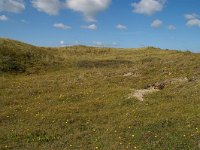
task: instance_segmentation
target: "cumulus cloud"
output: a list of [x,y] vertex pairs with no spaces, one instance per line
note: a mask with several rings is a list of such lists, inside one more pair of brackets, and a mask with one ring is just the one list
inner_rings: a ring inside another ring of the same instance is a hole
[[64,41],[60,41],[60,45],[62,46],[66,43]]
[[97,13],[102,11],[106,9],[110,4],[112,0],[67,0],[66,3],[66,7],[74,11],[80,12],[83,13],[84,16],[86,20],[92,22],[96,21],[95,17]]
[[9,19],[4,15],[0,15],[0,21],[7,21]]
[[81,28],[86,29],[93,30],[97,30],[97,26],[94,24],[89,25],[85,26],[86,25],[82,26],[81,27]]
[[60,47],[63,47],[68,46],[64,43],[66,42],[62,40],[58,43],[60,43]]
[[161,20],[157,19],[153,21],[151,25],[151,27],[156,28],[158,28],[163,24]]
[[185,18],[189,20],[191,19],[195,19],[199,17],[197,14],[193,13],[194,14],[185,14]]
[[176,28],[177,27],[173,25],[169,25],[168,28],[168,30],[175,30]]
[[133,8],[133,12],[141,14],[150,15],[151,15],[157,12],[162,10],[164,5],[166,1],[167,0],[141,0],[137,3],[132,3],[131,5]]
[[187,20],[186,26],[187,25],[189,27],[195,26],[200,27],[200,17],[196,14],[186,14],[185,17]]
[[3,11],[11,12],[16,13],[18,13],[25,9],[25,5],[23,0],[0,0],[0,12]]
[[71,27],[62,23],[55,23],[53,26],[56,28],[63,29],[64,30],[71,29]]
[[128,29],[127,28],[125,25],[119,24],[115,26],[117,27],[115,28],[122,30]]
[[63,45],[64,43],[63,39],[61,42],[60,40],[60,44]]
[[62,3],[58,0],[32,0],[32,4],[34,8],[35,8],[39,11],[44,12],[50,15],[56,15],[58,14],[60,9],[63,7],[63,3]]

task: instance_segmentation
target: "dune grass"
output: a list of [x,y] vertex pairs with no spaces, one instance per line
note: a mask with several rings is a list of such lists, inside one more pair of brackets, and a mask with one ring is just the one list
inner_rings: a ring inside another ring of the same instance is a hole
[[[98,149],[107,150],[142,149],[173,149],[178,150],[199,149],[200,138],[200,54],[195,54],[188,52],[161,50],[156,48],[124,49],[100,48],[80,46],[57,48],[49,48],[37,47],[6,39],[1,39],[0,50],[1,71],[0,78],[0,149],[43,149],[90,150]],[[188,82],[168,83],[163,90],[146,95],[143,102],[133,98],[129,99],[128,96],[132,89],[144,89],[146,85],[172,79],[186,78]],[[11,66],[19,66],[24,69],[17,69]],[[131,72],[130,76],[123,75]]]

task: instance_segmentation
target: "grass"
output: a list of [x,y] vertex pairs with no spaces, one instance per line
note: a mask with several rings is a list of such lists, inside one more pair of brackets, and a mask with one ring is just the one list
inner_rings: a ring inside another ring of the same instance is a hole
[[[139,150],[148,149],[173,149],[178,150],[199,149],[198,145],[200,140],[200,55],[186,52],[166,50],[161,50],[153,47],[137,49],[122,49],[100,48],[80,46],[57,48],[50,48],[36,47],[19,42],[6,39],[0,39],[0,54],[1,65],[0,84],[0,149],[45,149],[90,150],[99,149],[106,150],[117,149],[121,150],[128,149],[135,149]],[[132,89],[143,89],[146,85],[170,79],[187,77],[189,80],[183,83],[169,84],[161,91],[145,96],[145,101],[141,102],[134,98],[130,99],[127,98]],[[22,67],[24,69],[16,69],[11,66],[14,65]],[[123,75],[130,72],[134,75],[125,77]]]

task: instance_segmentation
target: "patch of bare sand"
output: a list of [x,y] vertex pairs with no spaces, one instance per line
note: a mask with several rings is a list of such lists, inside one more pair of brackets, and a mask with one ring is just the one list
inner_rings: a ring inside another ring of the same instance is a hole
[[148,86],[144,89],[134,90],[128,95],[128,98],[136,98],[141,101],[144,101],[144,97],[145,95],[160,91],[161,90],[168,84],[171,84],[184,83],[189,81],[187,77],[183,77],[181,78],[172,78],[159,83],[159,82],[153,84],[147,85]]
[[124,77],[128,77],[133,75],[133,73],[131,72],[127,72],[129,73],[126,73],[122,76]]
[[147,89],[133,90],[133,92],[129,94],[128,98],[136,98],[141,101],[144,101],[144,96],[151,93],[157,92],[160,90],[158,89],[153,88],[155,87],[151,87]]
[[126,77],[131,77],[129,76],[135,77],[139,77],[140,75],[141,74],[130,72],[126,72],[128,73],[125,73],[121,76]]

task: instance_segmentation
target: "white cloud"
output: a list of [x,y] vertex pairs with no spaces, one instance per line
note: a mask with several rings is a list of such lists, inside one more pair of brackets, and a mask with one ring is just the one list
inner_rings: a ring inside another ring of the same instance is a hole
[[84,26],[82,26],[80,27],[84,29],[97,30],[97,26],[94,24],[90,24],[92,25]]
[[200,17],[196,14],[186,14],[185,17],[187,20],[186,26],[187,25],[189,27],[195,26],[200,27]]
[[60,41],[60,44],[63,45],[65,43],[62,39],[62,41]]
[[187,26],[192,27],[192,26],[196,26],[200,27],[200,19],[190,19],[192,20],[188,20],[187,25]]
[[98,12],[104,11],[108,7],[112,0],[65,0],[67,2],[64,2],[64,0],[32,0],[31,0],[33,7],[37,9],[39,11],[44,12],[50,15],[56,15],[58,14],[60,9],[67,9],[67,8],[77,12],[81,12],[84,16],[87,21],[92,21],[90,22],[96,21],[95,17]]
[[137,3],[133,3],[131,4],[133,8],[133,12],[141,14],[150,15],[151,15],[157,12],[162,10],[164,5],[166,1],[167,0],[141,0]]
[[0,21],[7,21],[9,19],[4,15],[0,15]]
[[151,27],[156,28],[158,28],[163,24],[161,20],[157,19],[153,21],[151,25]]
[[169,25],[168,28],[168,30],[175,30],[176,28],[177,27],[173,25]]
[[34,8],[35,8],[39,11],[44,12],[50,15],[56,15],[60,12],[59,11],[63,6],[63,4],[58,0],[32,0],[32,4]]
[[185,18],[189,20],[192,19],[198,18],[198,15],[194,13],[192,14],[185,14]]
[[128,29],[127,28],[125,25],[119,24],[115,26],[117,27],[115,28],[122,30]]
[[67,0],[66,3],[67,8],[72,9],[74,11],[80,12],[83,13],[84,16],[86,20],[92,22],[96,21],[95,17],[97,13],[102,11],[106,9],[110,4],[112,0]]
[[64,29],[62,30],[71,29],[71,27],[62,23],[56,23],[53,25],[55,28]]
[[0,0],[0,12],[5,11],[9,12],[18,13],[25,9],[25,5],[23,0]]

